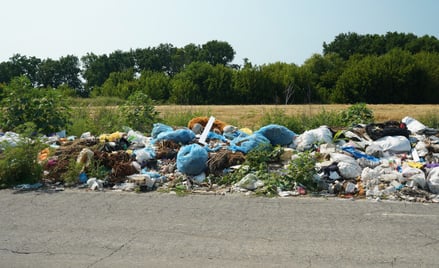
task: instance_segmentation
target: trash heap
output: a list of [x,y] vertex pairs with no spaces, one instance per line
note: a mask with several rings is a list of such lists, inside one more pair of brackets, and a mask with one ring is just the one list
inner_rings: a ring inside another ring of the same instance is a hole
[[[173,127],[160,123],[154,124],[151,135],[147,136],[134,130],[94,136],[89,133],[82,134],[80,138],[61,136],[50,137],[46,141],[49,147],[41,152],[37,159],[44,165],[44,184],[59,187],[71,186],[93,190],[132,191],[149,191],[154,190],[179,193],[223,194],[237,192],[249,194],[268,193],[283,197],[305,195],[356,198],[402,200],[418,202],[439,202],[439,130],[427,127],[412,117],[406,117],[399,121],[358,125],[345,129],[334,129],[324,125],[298,134],[283,126],[274,124],[265,126],[255,131],[246,128],[240,129],[212,117],[195,117],[184,127]],[[249,158],[255,159],[255,152],[268,152],[258,158],[261,163],[250,164]],[[9,133],[2,138],[15,142],[16,136]],[[74,180],[66,180],[68,174]]]

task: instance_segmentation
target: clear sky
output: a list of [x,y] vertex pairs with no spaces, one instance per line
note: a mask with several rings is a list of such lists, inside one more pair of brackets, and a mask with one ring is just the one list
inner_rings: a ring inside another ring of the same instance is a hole
[[83,56],[88,52],[99,54],[107,54],[119,49],[125,51],[138,48],[155,47],[162,43],[169,43],[177,47],[182,47],[190,43],[200,45],[212,40],[227,41],[236,51],[234,63],[242,64],[244,58],[248,58],[251,63],[259,65],[273,63],[278,61],[300,65],[315,53],[321,54],[323,41],[329,43],[340,33],[355,32],[361,34],[383,34],[390,32],[412,33],[419,36],[432,35],[439,39],[439,0],[433,0],[68,0],[2,0],[0,4],[0,61],[6,61],[14,54],[56,59],[68,55]]

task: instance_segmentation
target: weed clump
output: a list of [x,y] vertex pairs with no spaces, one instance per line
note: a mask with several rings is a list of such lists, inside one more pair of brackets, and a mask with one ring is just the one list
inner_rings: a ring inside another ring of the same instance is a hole
[[43,167],[38,161],[37,157],[38,153],[43,147],[41,143],[27,138],[21,138],[19,142],[15,146],[6,143],[0,144],[0,188],[5,188],[20,184],[32,184],[40,181],[43,174]]

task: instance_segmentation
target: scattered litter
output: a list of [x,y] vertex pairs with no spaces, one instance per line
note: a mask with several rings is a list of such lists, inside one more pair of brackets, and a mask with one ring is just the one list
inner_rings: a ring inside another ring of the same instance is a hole
[[[268,189],[278,196],[285,197],[307,195],[327,197],[336,196],[348,199],[364,198],[376,201],[387,200],[439,203],[439,131],[428,127],[410,117],[404,117],[401,122],[395,121],[354,126],[347,130],[334,130],[326,125],[297,134],[285,126],[270,124],[254,131],[247,128],[239,128],[212,117],[195,117],[184,127],[176,128],[155,122],[150,137],[127,127],[126,132],[117,132],[95,136],[86,131],[79,137],[69,136],[63,131],[45,139],[48,147],[39,152],[37,159],[44,169],[43,183],[16,185],[15,190],[33,190],[48,186],[51,190],[60,191],[73,186],[64,182],[63,175],[69,172],[76,172],[77,187],[97,191],[108,189],[115,191],[150,191],[159,189],[163,191],[178,194],[189,192],[200,194],[225,194],[235,192],[244,192],[249,195]],[[311,189],[306,181],[299,183],[293,178],[287,178],[289,165],[298,159],[301,154],[308,154],[314,158],[314,174],[310,180],[317,186]],[[246,161],[249,154],[255,150],[272,153],[275,160],[259,160],[269,174],[262,175],[251,168]],[[20,138],[17,133],[7,132],[0,136],[0,144],[16,145]],[[275,177],[283,180],[281,184],[272,184]],[[80,165],[77,171],[72,171],[72,163]],[[240,175],[232,180],[228,177],[235,174]]]

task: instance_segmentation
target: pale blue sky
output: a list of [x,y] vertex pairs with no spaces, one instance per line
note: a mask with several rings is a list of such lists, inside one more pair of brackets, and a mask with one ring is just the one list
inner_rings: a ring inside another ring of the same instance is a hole
[[182,47],[190,43],[203,44],[211,40],[227,41],[236,51],[234,63],[242,64],[242,58],[248,58],[252,63],[260,65],[279,61],[300,65],[315,53],[321,54],[323,41],[329,43],[340,33],[355,32],[361,34],[384,34],[390,31],[412,33],[419,36],[432,35],[439,39],[439,1],[434,0],[215,0],[30,0],[2,0],[0,4],[0,61],[6,61],[15,53],[44,59],[48,58],[57,59],[61,56],[74,55],[80,57],[89,52],[97,54],[107,54],[119,49],[125,51],[138,48],[154,47],[162,43],[170,43],[177,47]]

